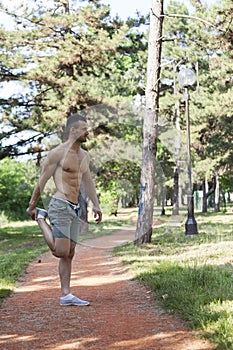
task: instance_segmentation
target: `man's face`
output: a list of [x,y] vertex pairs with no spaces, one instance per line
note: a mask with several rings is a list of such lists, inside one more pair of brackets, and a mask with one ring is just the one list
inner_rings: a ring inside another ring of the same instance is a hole
[[81,143],[84,142],[86,142],[87,137],[89,134],[87,126],[87,123],[84,121],[80,121],[72,127],[73,131],[73,135],[75,139],[75,141],[77,141]]

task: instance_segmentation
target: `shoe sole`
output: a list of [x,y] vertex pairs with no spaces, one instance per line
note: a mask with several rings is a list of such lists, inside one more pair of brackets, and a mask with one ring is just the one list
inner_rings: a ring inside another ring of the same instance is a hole
[[60,302],[60,306],[89,306],[90,304],[91,303],[85,304],[77,304],[73,303],[61,304]]

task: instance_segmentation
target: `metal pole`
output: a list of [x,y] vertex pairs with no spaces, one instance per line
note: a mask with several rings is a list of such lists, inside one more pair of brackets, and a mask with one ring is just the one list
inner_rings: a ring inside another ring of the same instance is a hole
[[185,224],[185,231],[186,235],[193,235],[198,233],[197,228],[197,224],[194,215],[194,199],[193,194],[192,175],[191,158],[190,137],[190,132],[189,111],[189,102],[190,98],[188,90],[188,87],[185,87],[185,92],[184,96],[185,100],[186,120],[187,143],[187,159],[188,181],[188,193],[187,198],[188,212],[188,216],[187,220]]

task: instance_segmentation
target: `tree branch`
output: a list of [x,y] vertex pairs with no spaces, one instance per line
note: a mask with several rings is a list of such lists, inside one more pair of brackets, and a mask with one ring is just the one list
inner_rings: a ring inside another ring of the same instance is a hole
[[212,23],[205,20],[201,18],[194,16],[187,15],[181,14],[164,14],[160,16],[163,17],[171,17],[184,18],[197,20],[204,23],[209,26],[214,28],[222,32],[224,32],[224,31],[220,29]]
[[21,155],[32,154],[38,153],[38,150],[35,150],[31,147],[24,151],[19,149],[19,147],[26,146],[30,145],[31,143],[37,141],[40,145],[40,140],[38,139],[51,135],[56,134],[53,132],[47,132],[43,133],[39,133],[30,137],[25,139],[21,139],[13,144],[5,146],[2,146],[0,150],[0,160],[5,158],[6,157],[13,157]]

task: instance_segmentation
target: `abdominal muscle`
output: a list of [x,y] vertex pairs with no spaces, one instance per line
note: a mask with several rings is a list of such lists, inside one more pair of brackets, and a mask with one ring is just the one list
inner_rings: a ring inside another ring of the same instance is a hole
[[68,200],[74,203],[78,203],[78,198],[81,180],[82,176],[78,171],[74,172],[68,172],[63,170],[61,166],[59,166],[56,170],[55,174],[54,175],[54,182],[56,187],[56,191],[54,195],[54,197],[63,199]]
[[61,159],[54,173],[53,177],[56,188],[56,192],[54,195],[54,197],[68,200],[74,203],[78,202],[79,191],[82,178],[82,174],[88,169],[88,165],[87,154],[85,151],[81,150],[77,153],[71,150],[65,150],[62,155]]

